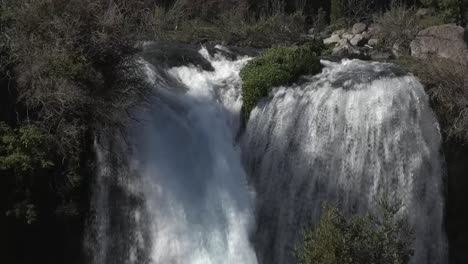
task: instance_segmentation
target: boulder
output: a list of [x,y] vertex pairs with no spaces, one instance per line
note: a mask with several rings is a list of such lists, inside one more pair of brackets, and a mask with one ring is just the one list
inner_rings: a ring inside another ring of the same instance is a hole
[[369,39],[369,40],[367,44],[373,47],[377,46],[379,44],[379,40],[376,38],[373,38]]
[[362,34],[357,34],[350,40],[350,44],[354,46],[363,46],[365,43],[366,45],[367,39],[364,38]]
[[367,25],[363,23],[357,23],[353,25],[352,32],[354,34],[359,34],[363,32],[367,29]]
[[323,42],[326,46],[327,45],[340,42],[341,38],[337,35],[334,34],[328,38],[324,39]]
[[359,55],[360,53],[360,51],[352,46],[347,39],[341,39],[340,41],[334,49],[333,48],[332,55],[334,56],[345,57],[351,55]]
[[356,35],[347,32],[343,34],[342,33],[342,38],[345,39],[350,40]]
[[468,31],[462,27],[451,24],[447,24],[445,25],[433,26],[419,32],[416,38],[410,43],[411,51],[411,55],[418,58],[426,58],[432,55],[435,55],[439,57],[449,59],[463,65],[468,65]]

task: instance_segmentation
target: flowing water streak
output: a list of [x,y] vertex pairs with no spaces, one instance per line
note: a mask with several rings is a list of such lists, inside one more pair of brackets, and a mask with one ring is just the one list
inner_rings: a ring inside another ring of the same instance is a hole
[[444,212],[443,182],[440,153],[440,138],[437,122],[429,106],[427,97],[421,84],[412,76],[406,75],[390,64],[374,63],[353,60],[340,63],[323,62],[327,65],[323,72],[300,86],[278,88],[252,112],[243,141],[243,154],[246,167],[257,193],[257,230],[255,241],[259,263],[294,263],[294,247],[299,240],[301,227],[318,220],[322,202],[335,201],[348,213],[374,210],[378,199],[385,195],[399,199],[405,204],[400,213],[406,216],[414,229],[416,238],[414,244],[415,254],[411,263],[440,264],[447,263],[447,248],[443,225]]
[[[221,56],[210,56],[205,48],[200,53],[215,67],[213,72],[203,71],[193,65],[173,68],[168,71],[169,75],[187,88],[185,93],[177,93],[170,90],[174,87],[158,87],[158,99],[144,117],[146,121],[143,126],[139,126],[133,131],[137,152],[134,158],[137,162],[145,187],[145,197],[151,221],[151,234],[152,248],[150,258],[154,263],[173,264],[257,264],[256,257],[249,239],[254,222],[252,196],[248,191],[245,173],[241,164],[240,153],[233,143],[238,126],[239,112],[241,106],[239,70],[248,61],[247,57],[233,62]],[[154,70],[149,72],[153,79],[157,79],[157,74]]]

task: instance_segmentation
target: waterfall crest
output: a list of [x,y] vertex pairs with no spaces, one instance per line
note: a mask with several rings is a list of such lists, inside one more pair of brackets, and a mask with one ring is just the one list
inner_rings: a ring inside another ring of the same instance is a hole
[[295,243],[299,242],[301,228],[319,220],[321,206],[324,201],[335,202],[347,213],[362,213],[376,208],[378,199],[385,195],[402,200],[403,206],[400,213],[406,216],[415,233],[415,254],[411,263],[447,263],[447,248],[443,225],[444,219],[443,173],[441,168],[440,139],[437,122],[429,106],[427,97],[422,86],[413,76],[407,75],[391,64],[372,63],[355,60],[339,63],[323,62],[325,67],[322,73],[308,80],[304,84],[278,88],[252,112],[242,143],[243,158],[257,194],[257,229],[255,243],[260,263],[293,263]]

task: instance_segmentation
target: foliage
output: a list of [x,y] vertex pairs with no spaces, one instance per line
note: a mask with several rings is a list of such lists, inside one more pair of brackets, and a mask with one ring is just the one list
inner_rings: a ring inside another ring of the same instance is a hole
[[[34,176],[35,175],[40,175],[41,171],[46,171],[50,169],[54,166],[52,159],[51,151],[48,138],[36,125],[25,125],[18,128],[14,129],[0,121],[0,172],[5,174],[10,171],[15,177],[17,184],[27,186]],[[23,219],[29,224],[33,223],[37,218],[37,214],[36,205],[30,199],[29,187],[26,188],[21,196],[26,198],[18,201],[13,205],[11,210],[7,211],[7,215],[13,215],[19,219]]]
[[12,128],[3,123],[0,123],[0,170],[7,170],[11,169],[22,173],[31,172],[36,168],[43,169],[49,168],[54,165],[49,159],[47,138],[35,125],[26,125],[16,129],[12,129]]
[[147,91],[141,77],[140,67],[131,58],[139,50],[135,48],[133,33],[136,29],[137,23],[125,1],[110,1],[98,0],[77,1],[20,0],[8,2],[7,9],[12,24],[5,32],[9,39],[11,52],[14,56],[14,66],[19,100],[24,104],[28,112],[35,114],[29,118],[37,119],[41,128],[57,136],[64,153],[77,153],[80,138],[87,124],[109,126],[117,126],[125,121],[126,110],[141,101]]
[[331,23],[337,23],[340,19],[344,18],[345,14],[345,5],[344,1],[346,0],[331,0],[331,6],[330,19]]
[[421,60],[407,57],[399,59],[397,63],[418,77],[423,84],[427,92],[431,99],[431,104],[436,114],[446,141],[450,140],[454,140],[464,145],[468,145],[468,67],[465,65],[461,65],[449,60],[435,57]]
[[344,26],[351,26],[355,23],[370,19],[369,14],[373,13],[373,2],[375,1],[369,0],[331,0],[330,22],[334,25],[341,27]]
[[414,15],[417,11],[415,6],[409,7],[401,1],[393,1],[388,10],[384,13],[375,15],[374,20],[379,30],[379,35],[381,39],[381,45],[385,48],[392,49],[393,45],[397,43],[402,50],[409,54],[410,46],[411,41],[415,38],[419,31],[425,28],[442,23],[441,19],[437,17],[429,17],[423,18]]
[[449,23],[457,23],[463,26],[466,25],[468,17],[468,0],[421,0],[422,4],[430,8],[437,9],[441,14],[445,21]]
[[[76,0],[1,0],[0,12],[1,32],[0,52],[2,63],[0,81],[2,111],[16,113],[14,121],[3,112],[0,117],[10,125],[1,124],[2,139],[0,165],[8,185],[1,197],[9,202],[1,210],[8,210],[9,215],[26,218],[28,223],[40,217],[75,216],[80,208],[76,205],[81,197],[83,176],[80,172],[92,155],[83,155],[89,148],[89,137],[92,131],[103,131],[124,126],[129,119],[128,110],[143,102],[149,91],[135,55],[140,50],[136,44],[140,31],[139,27],[143,22],[139,15],[145,0],[138,1]],[[3,100],[8,100],[8,107]]]
[[[290,14],[279,12],[272,15],[264,15],[256,17],[252,17],[249,13],[247,6],[240,4],[228,9],[222,9],[209,17],[189,15],[192,13],[183,10],[190,9],[186,6],[192,6],[192,2],[179,0],[170,8],[156,7],[145,14],[145,19],[149,32],[150,39],[152,38],[190,43],[196,42],[199,43],[209,42],[219,44],[245,46],[262,48],[274,46],[280,44],[287,44],[291,45],[301,41],[301,35],[305,30],[305,16],[298,12]],[[207,11],[200,11],[201,14],[210,13]],[[208,8],[204,5],[200,6]]]
[[297,250],[298,259],[300,264],[350,264],[354,263],[367,264],[377,263],[382,264],[402,264],[409,263],[409,259],[414,254],[410,247],[412,242],[411,232],[408,228],[407,224],[396,216],[400,208],[400,204],[381,201],[382,213],[378,215],[355,216],[350,218],[341,213],[337,208],[324,205],[322,216],[319,223],[314,228],[310,228],[305,231],[303,235],[303,242]]
[[240,75],[243,82],[242,90],[243,100],[243,104],[242,111],[246,121],[250,112],[261,98],[267,96],[270,91],[273,87],[290,83],[296,80],[299,76],[307,74],[317,74],[321,69],[321,65],[318,56],[321,51],[321,46],[317,44],[308,44],[303,46],[283,47],[272,48],[264,51],[257,57],[248,63],[241,71]]

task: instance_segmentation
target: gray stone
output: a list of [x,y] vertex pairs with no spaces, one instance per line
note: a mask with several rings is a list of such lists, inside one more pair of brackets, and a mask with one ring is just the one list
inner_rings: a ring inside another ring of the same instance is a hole
[[412,41],[410,45],[411,49],[411,55],[418,58],[426,58],[434,55],[443,58],[449,59],[463,65],[468,65],[468,31],[462,27],[451,24],[447,24],[445,25],[433,26],[419,32],[415,40]]
[[368,39],[366,39],[361,35],[363,34],[357,34],[350,40],[350,44],[354,46],[364,46],[362,45],[366,44],[367,40]]
[[334,44],[332,43],[337,43],[341,40],[339,36],[337,35],[333,35],[328,38],[324,39],[323,42],[325,45]]
[[332,55],[336,56],[345,57],[349,55],[359,55],[360,53],[360,51],[352,46],[347,39],[341,39],[340,41],[334,49],[333,48]]
[[354,36],[355,35],[347,32],[343,34],[342,33],[342,38],[344,39],[351,40]]
[[357,23],[353,25],[352,32],[354,34],[359,34],[363,32],[367,29],[367,25],[363,23]]
[[376,38],[373,38],[369,39],[369,40],[367,44],[373,47],[377,46],[379,44],[379,40]]

